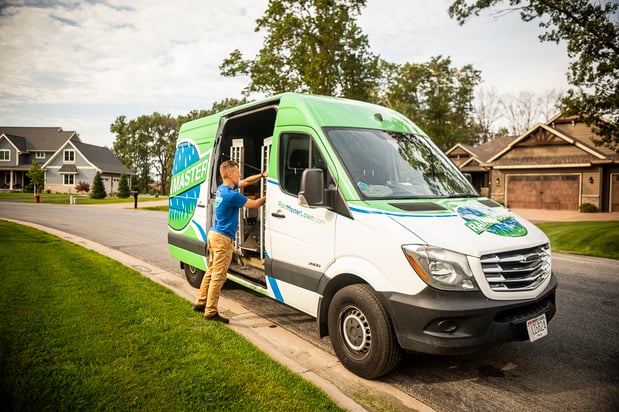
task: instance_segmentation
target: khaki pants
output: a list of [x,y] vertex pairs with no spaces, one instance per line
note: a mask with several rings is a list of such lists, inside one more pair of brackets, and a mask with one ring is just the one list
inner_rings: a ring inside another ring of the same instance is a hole
[[213,231],[209,231],[207,237],[207,246],[209,254],[208,268],[203,278],[198,295],[197,305],[205,304],[204,316],[212,316],[217,312],[217,308],[220,292],[227,278],[227,272],[231,261],[233,250],[233,239]]

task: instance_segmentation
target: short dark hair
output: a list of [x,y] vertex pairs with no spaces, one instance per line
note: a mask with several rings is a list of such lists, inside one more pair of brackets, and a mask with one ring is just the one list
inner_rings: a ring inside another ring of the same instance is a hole
[[231,160],[225,160],[220,166],[220,174],[222,178],[226,178],[226,174],[229,170],[239,166],[237,161]]

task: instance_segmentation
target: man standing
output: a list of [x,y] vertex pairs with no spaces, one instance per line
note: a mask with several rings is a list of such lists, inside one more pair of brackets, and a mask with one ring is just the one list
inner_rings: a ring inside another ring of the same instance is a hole
[[223,182],[217,189],[215,204],[215,217],[213,225],[207,235],[207,246],[209,254],[208,268],[203,278],[196,303],[192,307],[194,311],[204,312],[203,319],[216,321],[228,324],[230,320],[222,316],[217,312],[217,307],[221,289],[226,281],[228,268],[232,259],[234,240],[238,224],[238,212],[241,207],[257,208],[265,204],[266,196],[256,199],[250,199],[241,194],[237,189],[256,183],[263,177],[268,176],[266,172],[240,180],[240,175],[238,163],[232,160],[227,160],[220,165],[220,172]]

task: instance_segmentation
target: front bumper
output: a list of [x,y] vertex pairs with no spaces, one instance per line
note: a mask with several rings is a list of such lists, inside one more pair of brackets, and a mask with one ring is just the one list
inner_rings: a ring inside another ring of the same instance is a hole
[[481,346],[505,342],[528,340],[526,321],[545,313],[548,322],[556,312],[555,293],[558,282],[553,274],[549,284],[541,295],[535,299],[512,301],[499,301],[487,299],[481,292],[449,292],[437,290],[429,287],[416,296],[393,293],[387,293],[383,295],[391,313],[398,341],[401,347],[408,351],[436,354],[457,354],[470,352]]

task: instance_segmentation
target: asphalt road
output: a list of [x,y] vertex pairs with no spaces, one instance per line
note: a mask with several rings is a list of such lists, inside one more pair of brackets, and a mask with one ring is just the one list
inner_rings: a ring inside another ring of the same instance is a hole
[[[471,355],[448,357],[413,354],[406,355],[398,368],[381,381],[395,386],[439,411],[531,411],[619,411],[619,265],[617,261],[560,254],[553,254],[554,271],[559,280],[557,300],[558,312],[549,325],[549,335],[535,343],[521,342],[492,347]],[[0,202],[0,217],[29,221],[51,227],[92,240],[136,257],[182,277],[178,263],[171,259],[167,250],[166,213],[92,206],[35,204]],[[292,331],[325,350],[332,352],[328,338],[319,340],[313,318],[230,283],[223,291],[225,297],[237,301],[263,317]]]

